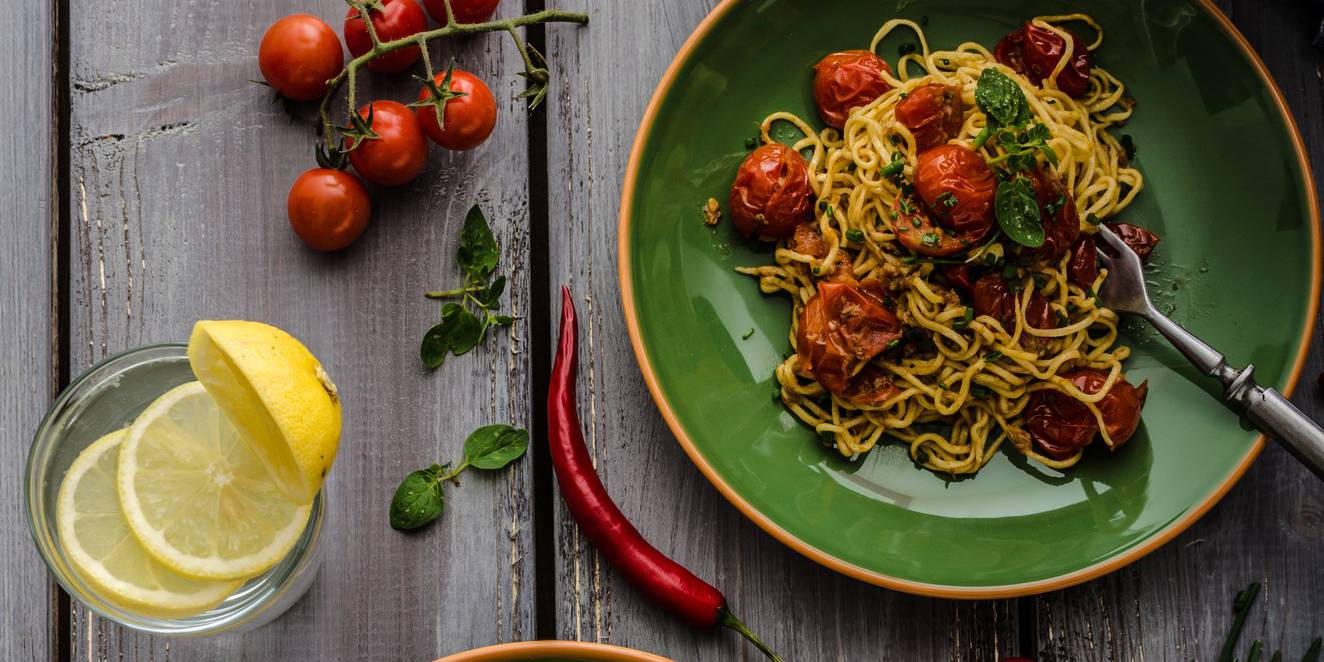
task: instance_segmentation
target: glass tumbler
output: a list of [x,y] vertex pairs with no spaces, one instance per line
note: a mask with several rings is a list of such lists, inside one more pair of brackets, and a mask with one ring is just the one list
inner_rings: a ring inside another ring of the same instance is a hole
[[309,589],[322,562],[318,542],[325,520],[323,496],[320,492],[314,500],[308,525],[292,550],[275,566],[247,582],[221,604],[197,615],[174,619],[148,616],[128,611],[103,598],[71,567],[56,526],[56,503],[60,485],[72,462],[83,450],[104,435],[125,427],[160,395],[177,386],[195,380],[183,344],[158,344],[138,348],[110,357],[86,371],[60,395],[37,430],[26,465],[25,488],[28,519],[40,555],[64,590],[99,616],[133,629],[164,635],[198,636],[251,630],[267,623],[288,610]]

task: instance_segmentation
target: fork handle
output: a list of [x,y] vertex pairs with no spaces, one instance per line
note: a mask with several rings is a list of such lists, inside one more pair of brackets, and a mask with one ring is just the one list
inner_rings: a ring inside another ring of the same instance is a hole
[[1251,386],[1241,399],[1245,405],[1246,416],[1257,428],[1283,445],[1318,477],[1324,480],[1324,430],[1304,414],[1275,389]]
[[1254,365],[1239,370],[1230,366],[1222,354],[1166,316],[1150,306],[1142,315],[1201,371],[1218,379],[1224,386],[1224,401],[1244,411],[1246,419],[1258,429],[1284,446],[1319,478],[1324,480],[1324,430],[1299,410],[1275,389],[1261,387],[1253,380]]

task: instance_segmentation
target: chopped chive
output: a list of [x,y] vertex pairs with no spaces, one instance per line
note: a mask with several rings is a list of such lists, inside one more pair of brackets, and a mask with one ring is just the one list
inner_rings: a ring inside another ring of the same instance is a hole
[[1259,594],[1260,588],[1260,583],[1252,583],[1248,588],[1238,593],[1234,600],[1234,621],[1218,657],[1218,662],[1232,662],[1235,656],[1235,649],[1249,612]]
[[881,170],[881,174],[885,177],[891,177],[901,173],[903,171],[905,163],[903,159],[895,159]]
[[1098,226],[1103,220],[1096,214],[1092,212],[1086,215],[1086,221],[1092,225]]
[[1001,358],[1005,355],[1000,351],[994,351],[985,356],[987,362],[991,362]]
[[952,328],[959,330],[967,328],[973,320],[973,308],[969,306],[966,306],[963,316],[955,321]]
[[751,327],[742,335],[742,340],[748,340],[755,333],[755,329]]
[[860,243],[864,241],[865,237],[864,233],[857,229],[850,229],[845,232],[846,238],[850,241]]

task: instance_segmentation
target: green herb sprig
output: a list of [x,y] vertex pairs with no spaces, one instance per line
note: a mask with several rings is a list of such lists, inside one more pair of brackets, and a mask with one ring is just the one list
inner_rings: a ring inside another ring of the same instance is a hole
[[499,260],[499,248],[485,217],[478,205],[469,210],[460,233],[457,261],[465,275],[464,286],[458,289],[425,292],[428,299],[459,299],[443,304],[441,311],[441,321],[430,328],[423,337],[420,349],[421,360],[428,369],[435,369],[443,365],[447,355],[461,356],[480,344],[492,326],[511,326],[515,317],[498,313],[497,309],[506,285],[506,276],[491,278]]
[[[1217,659],[1218,662],[1240,662],[1235,651],[1249,613],[1259,595],[1261,585],[1253,582],[1248,588],[1238,593],[1233,601],[1234,619]],[[1324,643],[1324,639],[1316,638],[1311,643],[1306,653],[1302,658],[1302,662],[1318,662]],[[1256,640],[1252,643],[1246,662],[1260,662],[1263,656],[1264,646],[1262,640]],[[1280,649],[1271,656],[1271,662],[1283,660]]]
[[529,443],[529,433],[525,430],[502,424],[482,426],[470,434],[465,443],[463,459],[457,464],[434,464],[429,467],[411,472],[406,476],[396,490],[390,505],[389,524],[395,530],[410,530],[419,528],[439,518],[444,508],[444,484],[449,481],[459,486],[458,476],[468,468],[495,470],[503,468],[526,453]]

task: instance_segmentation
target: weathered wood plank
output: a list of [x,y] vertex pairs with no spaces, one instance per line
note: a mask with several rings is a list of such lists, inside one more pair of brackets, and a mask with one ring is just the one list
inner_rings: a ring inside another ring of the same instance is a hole
[[[501,107],[494,138],[472,153],[446,154],[434,149],[427,172],[410,186],[375,194],[375,220],[363,238],[347,252],[328,256],[309,252],[288,229],[284,208],[288,185],[312,163],[313,138],[247,79],[258,77],[255,52],[267,25],[288,12],[313,12],[338,28],[347,8],[338,0],[238,3],[221,0],[191,0],[170,4],[140,0],[72,0],[72,143],[71,350],[75,371],[115,351],[154,341],[182,341],[198,318],[242,318],[273,322],[303,340],[323,360],[344,394],[346,431],[328,489],[330,505],[322,573],[307,597],[276,623],[240,637],[174,641],[135,635],[76,608],[72,617],[73,660],[300,659],[421,660],[484,644],[533,637],[531,462],[491,475],[468,474],[462,487],[450,489],[443,521],[414,536],[389,530],[386,509],[395,486],[409,470],[458,457],[466,433],[491,421],[528,425],[527,330],[523,324],[432,374],[421,369],[417,347],[424,331],[439,318],[437,305],[422,298],[423,291],[461,282],[454,258],[458,230],[469,205],[481,201],[499,235],[514,315],[528,311],[527,118],[517,101],[519,58],[503,36],[482,36],[449,44],[433,55],[439,63],[451,58],[491,82]],[[359,98],[413,99],[417,85],[403,76],[373,83]]]
[[[549,298],[568,282],[578,298],[584,347],[580,371],[580,408],[597,463],[609,491],[652,542],[725,591],[736,612],[789,660],[875,660],[884,651],[903,651],[923,659],[990,660],[1017,650],[1015,602],[965,603],[916,598],[872,587],[833,573],[783,547],[743,517],[708,484],[673,439],[651,401],[635,363],[622,316],[616,272],[616,227],[621,179],[639,120],[659,78],[687,35],[711,7],[713,2],[592,2],[577,0],[557,4],[591,10],[593,24],[577,33],[551,31],[548,53],[555,69],[555,101],[548,110],[551,251]],[[731,633],[694,633],[646,603],[599,560],[563,510],[557,510],[557,624],[561,638],[606,641],[661,653],[679,660],[747,660],[758,654]]]
[[0,502],[0,557],[6,560],[0,577],[0,641],[0,659],[23,661],[47,660],[50,655],[57,593],[31,542],[21,488],[27,454],[34,431],[45,412],[58,379],[53,342],[57,329],[52,307],[53,204],[52,163],[55,109],[52,94],[52,42],[55,32],[52,2],[24,0],[14,5],[11,19],[0,24],[0,38],[10,45],[9,55],[0,62],[0,76],[11,88],[0,99],[0,115],[9,119],[0,130],[0,163],[0,215],[0,282],[6,283],[0,294],[0,326],[7,336],[0,349],[0,411],[0,429],[5,436],[0,448],[0,483],[10,487]]
[[[1264,593],[1243,634],[1243,660],[1252,639],[1264,639],[1270,652],[1280,646],[1288,659],[1299,659],[1313,637],[1324,635],[1324,573],[1320,573],[1319,551],[1324,542],[1324,497],[1314,476],[1273,443],[1226,498],[1196,525],[1156,553],[1107,578],[1036,600],[1041,662],[1113,660],[1213,660],[1232,621],[1232,596],[1252,581],[1264,582]],[[1320,74],[1324,56],[1309,45],[1320,17],[1305,3],[1263,3],[1256,0],[1221,0],[1224,9],[1263,57],[1287,98],[1317,166],[1324,162],[1324,94]],[[1294,402],[1316,420],[1324,419],[1324,395],[1313,379],[1324,359],[1318,322],[1314,344]],[[1316,185],[1324,183],[1317,170]]]

